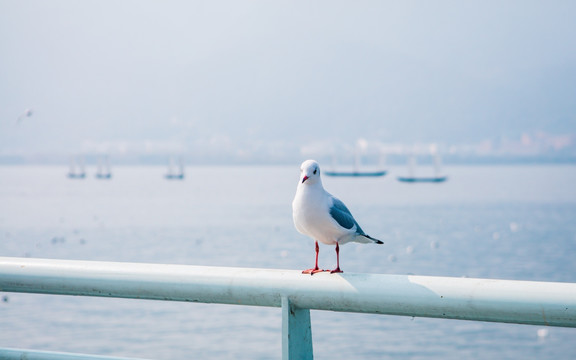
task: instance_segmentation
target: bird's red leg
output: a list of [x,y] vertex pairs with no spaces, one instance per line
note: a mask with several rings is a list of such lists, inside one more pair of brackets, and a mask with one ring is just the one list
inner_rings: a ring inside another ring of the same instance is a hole
[[304,274],[308,274],[312,275],[315,273],[325,271],[320,269],[319,270],[318,264],[319,246],[317,240],[315,243],[316,258],[315,256],[315,267],[311,269],[308,269],[301,272]]
[[340,273],[344,272],[340,269],[339,262],[339,245],[340,244],[336,243],[336,249],[335,247],[337,258],[337,268],[333,270],[329,272],[331,273]]

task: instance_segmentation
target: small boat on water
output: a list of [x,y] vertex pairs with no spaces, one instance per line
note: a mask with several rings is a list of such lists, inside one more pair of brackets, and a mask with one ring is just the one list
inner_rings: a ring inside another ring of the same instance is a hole
[[387,174],[387,170],[383,170],[379,171],[324,171],[325,175],[329,176],[333,176],[338,177],[336,176],[347,177],[374,177],[383,176]]
[[169,161],[168,170],[167,174],[165,174],[165,178],[169,180],[180,180],[184,179],[184,167],[182,159],[180,157],[178,163],[179,163],[177,172],[175,172],[174,167],[175,169],[174,159],[171,157]]
[[79,158],[78,160],[74,157],[72,157],[70,163],[70,168],[67,177],[71,179],[83,179],[86,177],[86,173],[84,169],[84,162],[83,158]]
[[397,179],[398,181],[412,183],[440,183],[446,181],[448,177],[445,175],[441,175],[440,168],[440,158],[438,154],[434,154],[434,176],[415,176],[416,158],[414,154],[411,154],[408,161],[408,176],[398,176]]
[[97,171],[96,175],[95,175],[97,179],[111,179],[112,176],[109,161],[108,156],[105,156],[103,161],[101,157],[98,160]]
[[383,176],[387,174],[387,170],[383,170],[384,166],[384,154],[381,154],[379,170],[360,170],[360,156],[358,151],[355,151],[355,157],[354,166],[352,170],[335,170],[337,166],[333,166],[334,170],[323,171],[326,176],[343,177],[376,177]]
[[401,176],[397,177],[398,181],[404,182],[408,182],[412,183],[421,182],[436,183],[443,182],[447,180],[447,176],[442,176],[422,177],[404,177]]

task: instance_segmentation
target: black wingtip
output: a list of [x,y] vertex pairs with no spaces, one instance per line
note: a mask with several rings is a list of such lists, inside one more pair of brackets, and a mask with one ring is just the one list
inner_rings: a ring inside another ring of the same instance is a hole
[[384,244],[384,242],[380,240],[374,238],[368,235],[363,235],[367,238],[373,241],[375,242],[373,243],[380,244]]

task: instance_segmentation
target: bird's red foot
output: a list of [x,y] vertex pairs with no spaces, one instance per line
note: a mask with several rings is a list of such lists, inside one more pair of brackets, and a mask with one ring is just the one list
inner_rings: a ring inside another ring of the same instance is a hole
[[343,273],[343,271],[338,267],[335,269],[330,271],[331,275],[333,273]]
[[312,275],[319,272],[322,272],[327,271],[322,269],[316,268],[310,268],[312,269],[303,270],[302,273],[304,274],[308,274]]

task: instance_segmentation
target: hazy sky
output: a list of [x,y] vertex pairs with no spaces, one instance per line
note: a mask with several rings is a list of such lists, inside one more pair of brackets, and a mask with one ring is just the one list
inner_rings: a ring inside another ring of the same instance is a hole
[[[255,145],[271,151],[284,147],[343,142],[354,143],[357,138],[386,142],[438,141],[443,142],[466,142],[501,136],[518,136],[522,131],[576,132],[576,1],[571,1],[110,1],[0,1],[0,153],[86,151],[104,146],[126,147],[130,151],[194,151],[198,149],[232,149]],[[17,119],[29,107],[35,112],[18,123]]]

